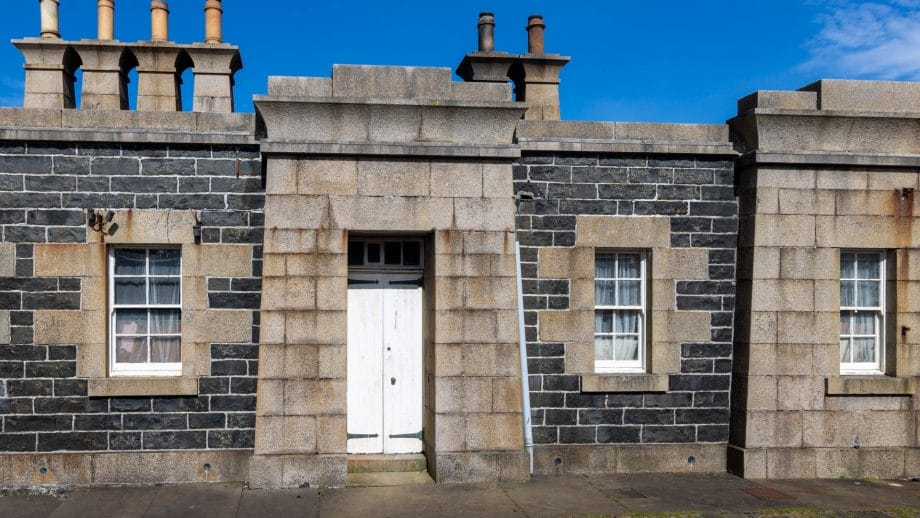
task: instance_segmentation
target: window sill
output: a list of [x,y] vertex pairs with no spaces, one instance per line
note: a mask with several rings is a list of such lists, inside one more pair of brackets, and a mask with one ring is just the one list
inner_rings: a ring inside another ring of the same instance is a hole
[[912,379],[892,377],[881,375],[846,375],[826,378],[826,395],[831,396],[911,396],[915,390],[915,385]]
[[668,375],[643,373],[639,374],[617,374],[612,373],[608,374],[581,375],[581,385],[583,393],[630,392],[667,392],[668,386]]
[[89,378],[88,383],[88,396],[93,397],[138,396],[187,396],[198,395],[198,377],[193,377],[112,377],[108,378]]

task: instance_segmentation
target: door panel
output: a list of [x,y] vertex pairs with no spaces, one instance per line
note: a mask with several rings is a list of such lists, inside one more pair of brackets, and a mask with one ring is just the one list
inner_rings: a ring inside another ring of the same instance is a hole
[[422,451],[422,441],[420,437],[422,426],[422,291],[420,285],[410,283],[421,278],[420,274],[404,275],[386,275],[387,287],[384,296],[384,328],[383,332],[384,352],[383,370],[384,376],[384,453],[417,453]]
[[383,337],[381,331],[383,324],[383,315],[382,311],[384,292],[379,275],[353,275],[349,277],[347,315],[348,324],[347,339],[347,436],[347,453],[381,453],[383,448],[383,408],[380,402],[383,392],[383,382],[380,369],[383,359]]
[[349,277],[348,302],[348,336],[347,411],[347,453],[416,453],[422,451],[422,302],[421,273],[378,274],[364,274],[352,273]]

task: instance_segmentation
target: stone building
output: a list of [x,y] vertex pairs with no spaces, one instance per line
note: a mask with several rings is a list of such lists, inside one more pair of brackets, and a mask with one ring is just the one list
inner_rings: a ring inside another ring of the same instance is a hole
[[[526,480],[531,472],[724,472],[754,477],[917,476],[920,464],[916,379],[920,372],[917,240],[912,230],[920,151],[920,83],[824,81],[790,92],[760,91],[738,101],[738,116],[723,125],[561,121],[558,84],[568,57],[544,51],[542,16],[528,19],[528,53],[496,52],[491,14],[479,15],[479,49],[463,57],[454,82],[450,69],[335,65],[329,77],[270,77],[253,115],[233,112],[233,77],[243,66],[238,48],[222,42],[220,0],[205,1],[205,43],[182,45],[169,42],[167,3],[151,1],[151,41],[125,43],[114,40],[112,0],[100,0],[97,40],[62,41],[57,28],[57,0],[41,0],[42,37],[15,40],[27,63],[24,109],[0,109],[0,487],[246,480],[253,487],[342,486],[359,470],[424,470],[437,482]],[[189,67],[194,74],[193,112],[181,112],[179,76]],[[128,99],[128,73],[137,70],[137,99]],[[77,69],[83,70],[82,92],[73,91]]]

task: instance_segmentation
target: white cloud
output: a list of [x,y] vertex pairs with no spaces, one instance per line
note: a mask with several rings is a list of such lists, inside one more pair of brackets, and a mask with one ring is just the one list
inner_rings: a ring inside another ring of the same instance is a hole
[[822,28],[818,35],[810,42],[811,58],[803,67],[809,70],[817,70],[843,77],[855,77],[897,80],[920,80],[920,0],[882,0],[874,2],[854,2],[846,0],[824,2],[827,11],[819,18]]

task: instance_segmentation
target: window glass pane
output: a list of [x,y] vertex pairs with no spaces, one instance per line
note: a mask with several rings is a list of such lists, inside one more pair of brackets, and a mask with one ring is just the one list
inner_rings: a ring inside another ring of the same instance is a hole
[[880,272],[880,257],[874,254],[859,254],[857,257],[857,270],[858,278],[863,279],[878,279]]
[[850,351],[851,353],[850,340],[847,338],[840,338],[840,361],[843,363],[850,363]]
[[151,362],[156,363],[176,363],[180,362],[180,339],[177,337],[153,337],[151,340],[151,346],[150,350]]
[[178,249],[161,249],[159,250],[150,250],[150,275],[180,275],[180,254]]
[[181,311],[177,310],[151,310],[150,315],[150,333],[155,334],[177,334],[181,333]]
[[854,265],[855,258],[854,254],[843,253],[845,254],[841,254],[841,262],[840,266],[841,274],[841,278],[855,278],[855,263]]
[[613,338],[609,336],[604,336],[600,337],[595,337],[595,360],[606,361],[612,360],[615,358],[614,353],[614,345]]
[[146,250],[142,249],[129,249],[119,248],[114,250],[115,265],[114,270],[115,275],[145,275],[145,270]]
[[120,309],[116,311],[115,322],[115,333],[120,335],[123,334],[146,334],[148,329],[147,320],[147,310],[143,309],[139,310]]
[[416,241],[408,241],[403,243],[403,264],[406,266],[418,266],[421,262],[421,250],[420,243]]
[[854,306],[856,302],[855,297],[855,281],[841,281],[840,294],[841,302],[841,306],[847,307]]
[[615,289],[616,281],[608,281],[600,280],[595,282],[595,287],[596,305],[615,305]]
[[372,264],[379,264],[381,261],[381,252],[379,243],[366,243],[367,251],[367,263]]
[[361,266],[364,262],[364,243],[359,241],[350,241],[348,244],[348,266]]
[[858,312],[853,315],[853,323],[854,321],[853,332],[854,335],[875,335],[875,316],[873,313],[862,311],[864,312]]
[[617,336],[615,340],[615,359],[621,361],[638,361],[638,336]]
[[115,304],[146,304],[146,284],[144,278],[137,278],[130,277],[126,278],[115,278]]
[[615,331],[618,333],[639,333],[639,311],[617,311],[615,321]]
[[850,323],[852,316],[852,312],[841,312],[840,317],[840,335],[846,335],[850,334]]
[[149,304],[180,304],[180,299],[179,278],[150,278],[150,293]]
[[879,281],[857,281],[857,304],[860,306],[866,306],[875,307],[879,306]]
[[619,254],[618,266],[617,270],[618,278],[629,278],[636,279],[640,277],[640,259],[638,254]]
[[388,265],[401,265],[401,242],[386,242],[384,245],[384,262]]
[[640,304],[640,281],[617,281],[618,302],[617,300],[618,305],[625,305],[636,306]]
[[595,311],[595,333],[613,333],[613,311]]
[[853,363],[867,363],[875,361],[875,342],[874,338],[853,338]]
[[596,278],[615,278],[615,270],[614,268],[615,264],[614,255],[610,254],[598,254],[596,257]]
[[147,337],[119,337],[116,342],[116,362],[121,363],[146,363],[148,358]]

